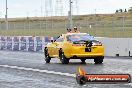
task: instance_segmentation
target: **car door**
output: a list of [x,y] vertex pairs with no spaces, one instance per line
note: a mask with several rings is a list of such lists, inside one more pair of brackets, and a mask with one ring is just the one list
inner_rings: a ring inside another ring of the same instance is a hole
[[56,52],[54,52],[56,57],[59,57],[59,50],[61,47],[63,43],[64,39],[63,35],[62,37],[61,35],[54,43],[56,47],[54,47],[54,51]]
[[53,42],[51,42],[48,46],[48,52],[51,57],[54,57],[56,51],[55,50],[56,44]]

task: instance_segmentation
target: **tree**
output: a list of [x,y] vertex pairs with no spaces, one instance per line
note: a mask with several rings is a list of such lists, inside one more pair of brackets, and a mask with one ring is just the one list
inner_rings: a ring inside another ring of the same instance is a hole
[[123,10],[121,9],[118,10],[121,12],[123,12]]
[[124,12],[127,12],[127,9],[125,9]]
[[116,10],[116,13],[120,12],[118,11],[120,10]]
[[128,11],[128,12],[132,13],[132,7],[130,7]]

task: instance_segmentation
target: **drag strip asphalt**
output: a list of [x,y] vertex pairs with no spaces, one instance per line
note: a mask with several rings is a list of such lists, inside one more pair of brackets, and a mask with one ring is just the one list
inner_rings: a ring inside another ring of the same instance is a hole
[[[94,61],[92,60],[86,60],[86,64],[82,64],[80,60],[70,60],[70,63],[67,65],[61,64],[59,60],[55,58],[52,59],[50,64],[46,64],[44,60],[44,56],[43,53],[27,52],[21,52],[13,51],[15,52],[9,51],[0,51],[0,71],[1,69],[0,78],[0,87],[2,84],[3,88],[12,88],[23,88],[25,84],[26,85],[29,85],[26,87],[29,88],[47,88],[47,87],[50,83],[50,81],[52,85],[48,88],[62,88],[63,85],[63,88],[80,88],[79,84],[78,86],[75,79],[76,70],[77,71],[79,66],[83,67],[86,70],[87,74],[128,74],[132,75],[132,59],[123,57],[120,60],[119,56],[118,58],[105,57],[103,64],[94,64]],[[106,84],[92,84],[84,85],[82,88],[106,88],[106,87],[111,88],[132,88],[132,83],[128,83],[130,84],[114,84],[110,85]],[[23,85],[20,85],[21,81],[20,80],[20,84],[17,80],[14,85],[13,83],[12,85],[12,81],[17,75],[19,80],[24,77],[26,76],[26,81],[29,80],[31,80],[31,82],[27,83],[29,82],[22,81],[23,83]],[[6,77],[9,77],[8,81],[4,78]],[[39,81],[43,82],[41,83],[43,84],[39,84]],[[47,86],[45,86],[45,83],[47,83]],[[34,85],[33,87],[29,87],[32,85]],[[35,83],[34,80],[37,80]],[[40,73],[41,75],[41,76],[39,75]],[[41,77],[42,75],[43,77],[43,78]],[[57,86],[54,85],[58,84],[57,85]],[[8,83],[9,80],[9,85]]]

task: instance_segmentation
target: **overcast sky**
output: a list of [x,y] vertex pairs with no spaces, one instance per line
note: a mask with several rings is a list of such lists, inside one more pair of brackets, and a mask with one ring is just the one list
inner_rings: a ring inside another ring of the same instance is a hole
[[[60,15],[67,15],[69,6],[68,1],[70,0],[62,0],[62,5],[56,5],[55,1],[58,1],[56,0],[8,0],[8,17],[18,17],[37,16],[37,17],[42,16],[59,14]],[[114,13],[116,9],[129,9],[127,8],[132,7],[132,0],[73,0],[73,10],[74,14],[87,14],[104,13]],[[7,0],[0,0],[0,17],[4,17],[5,15],[5,1]],[[76,1],[78,1],[78,3],[76,6]],[[52,3],[49,2],[52,1]],[[46,1],[46,5],[45,3]]]

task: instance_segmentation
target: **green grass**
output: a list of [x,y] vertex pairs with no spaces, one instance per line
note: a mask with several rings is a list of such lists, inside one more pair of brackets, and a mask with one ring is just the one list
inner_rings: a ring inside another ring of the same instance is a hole
[[[124,29],[123,31],[122,27],[114,27],[113,29],[109,27],[109,28],[107,27],[105,28],[90,28],[92,29],[88,28],[83,28],[79,29],[81,33],[82,32],[89,33],[91,35],[98,37],[116,37],[114,38],[119,37],[132,37],[132,28],[128,27],[124,28]],[[53,29],[55,30],[51,29],[45,29],[47,30],[43,29],[34,29],[26,30],[22,30],[18,29],[20,30],[7,30],[9,31],[5,30],[0,30],[0,35],[11,36],[25,36],[23,35],[28,36],[58,36],[64,33],[66,33],[66,29]]]
[[[94,36],[99,37],[132,37],[132,14],[128,13],[119,13],[115,14],[103,14],[89,15],[73,16],[73,22],[74,26],[78,26],[81,27],[80,32],[83,32],[88,33]],[[9,27],[10,27],[8,31],[6,30],[5,29],[4,19],[3,18],[0,22],[0,35],[13,36],[58,36],[64,33],[66,33],[66,31],[68,19],[67,17],[55,17],[49,18],[51,17],[46,18],[42,17],[38,17],[38,18],[18,18],[10,19],[9,22]],[[124,30],[122,26],[123,24],[122,20],[123,21],[122,17],[125,16],[124,25]],[[90,30],[89,25],[92,25],[92,27]],[[30,24],[30,28],[29,26]]]

